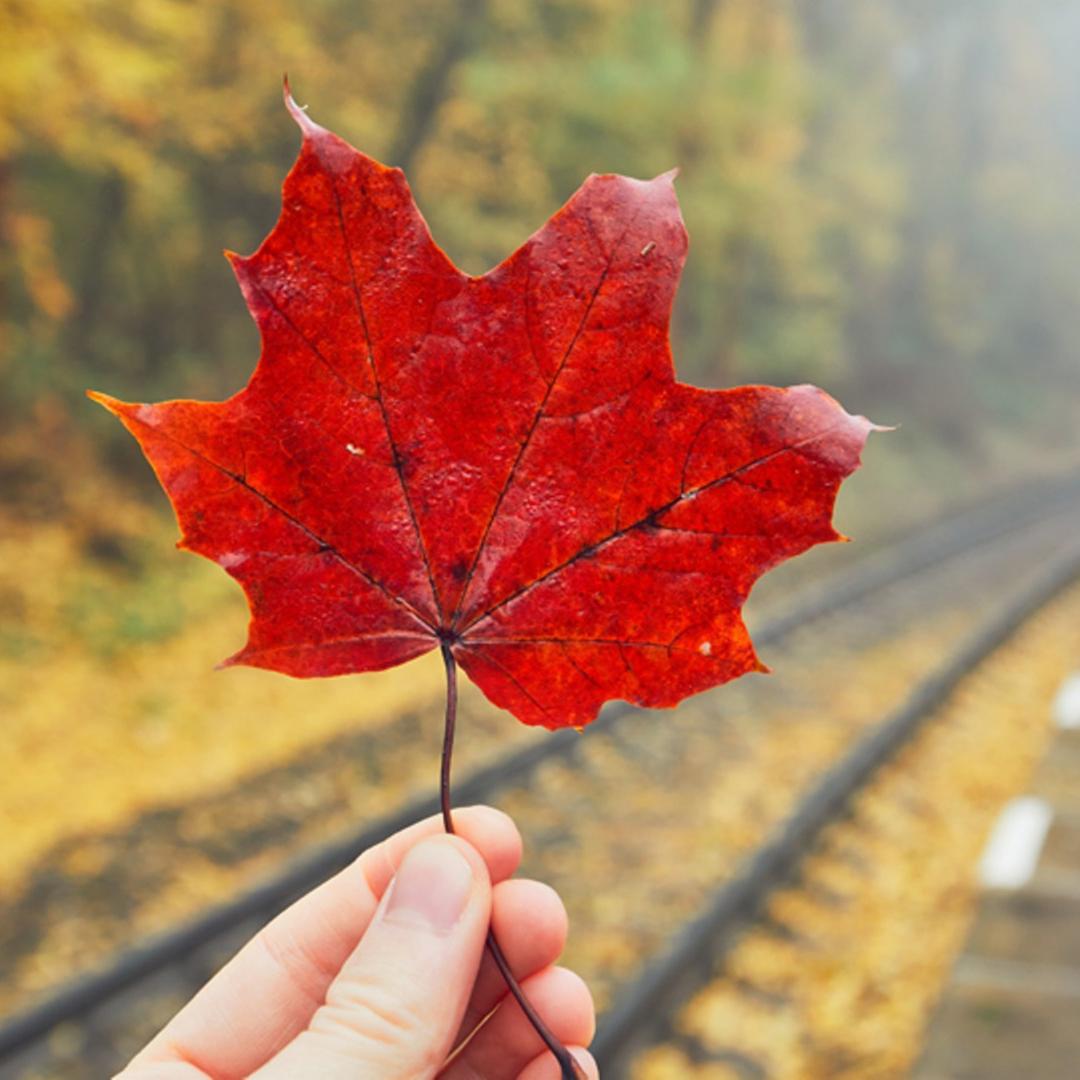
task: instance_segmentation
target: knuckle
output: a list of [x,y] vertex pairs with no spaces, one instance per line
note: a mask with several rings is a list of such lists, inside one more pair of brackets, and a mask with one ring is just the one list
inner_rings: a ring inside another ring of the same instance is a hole
[[430,1022],[421,1010],[397,995],[387,993],[385,988],[361,976],[357,976],[335,982],[325,1004],[316,1013],[309,1028],[313,1033],[328,1038],[360,1057],[380,1048],[398,1054],[407,1050],[412,1067],[418,1069],[437,1066],[440,1062],[428,1060],[434,1052],[431,1039],[427,1038]]
[[333,978],[336,972],[309,942],[292,931],[284,923],[271,923],[256,935],[255,941],[273,965],[285,974],[291,982],[300,986],[307,996],[312,997],[318,1002],[322,1000],[322,990]]

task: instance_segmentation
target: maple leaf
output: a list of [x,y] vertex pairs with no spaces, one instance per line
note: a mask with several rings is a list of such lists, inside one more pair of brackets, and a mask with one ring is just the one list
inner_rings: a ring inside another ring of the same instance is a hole
[[282,216],[254,256],[229,258],[262,336],[262,357],[247,387],[223,403],[128,404],[94,393],[135,435],[176,508],[184,547],[216,561],[244,586],[252,613],[247,646],[229,660],[305,677],[385,669],[442,645],[492,701],[528,724],[584,726],[610,698],[663,707],[760,666],[739,611],[761,573],[816,543],[838,539],[830,518],[840,481],[855,468],[870,425],[813,387],[702,390],[676,382],[668,339],[669,317],[687,243],[670,173],[645,182],[615,175],[592,176],[553,218],[505,261],[481,277],[467,276],[435,245],[400,170],[384,167],[312,121],[288,99],[303,136],[300,156],[284,183]]

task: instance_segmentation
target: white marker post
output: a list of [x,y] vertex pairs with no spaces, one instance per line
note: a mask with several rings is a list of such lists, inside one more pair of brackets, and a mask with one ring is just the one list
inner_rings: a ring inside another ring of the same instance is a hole
[[1044,842],[1053,817],[1052,807],[1044,800],[1033,796],[1022,796],[1008,803],[998,818],[982,856],[979,866],[979,877],[983,887],[995,889],[1019,889],[1029,882],[1038,864]]
[[1064,681],[1055,698],[1053,705],[1053,715],[1054,721],[1058,728],[1067,730],[1080,729],[1080,672],[1070,676]]

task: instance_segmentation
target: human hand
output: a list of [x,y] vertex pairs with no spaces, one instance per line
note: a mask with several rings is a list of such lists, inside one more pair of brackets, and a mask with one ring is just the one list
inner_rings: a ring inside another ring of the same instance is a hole
[[583,1046],[593,1037],[594,1011],[590,993],[578,975],[553,965],[565,943],[568,920],[560,898],[549,886],[530,880],[509,880],[521,858],[521,838],[511,819],[487,806],[454,811],[456,836],[443,835],[440,817],[429,818],[365,852],[350,866],[294,904],[254,937],[133,1060],[118,1080],[189,1080],[255,1077],[259,1080],[428,1080],[558,1080],[559,1068],[508,991],[484,944],[489,922],[525,994],[555,1035],[570,1048],[588,1078],[598,1078],[597,1066]]

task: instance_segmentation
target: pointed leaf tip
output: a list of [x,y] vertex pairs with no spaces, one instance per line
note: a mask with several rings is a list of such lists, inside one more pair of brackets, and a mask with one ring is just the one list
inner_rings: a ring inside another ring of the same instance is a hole
[[111,412],[115,414],[119,413],[124,403],[108,394],[91,389],[86,389],[85,393],[88,398]]
[[294,120],[300,128],[305,137],[325,130],[311,119],[306,112],[306,106],[300,106],[293,96],[287,73],[283,77],[283,98],[287,109]]

